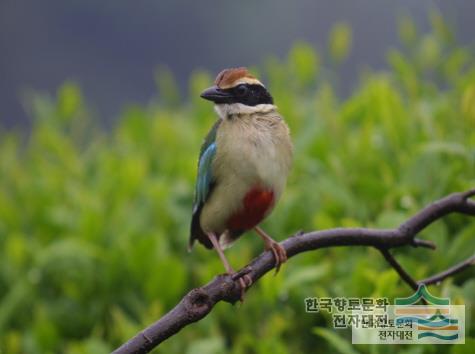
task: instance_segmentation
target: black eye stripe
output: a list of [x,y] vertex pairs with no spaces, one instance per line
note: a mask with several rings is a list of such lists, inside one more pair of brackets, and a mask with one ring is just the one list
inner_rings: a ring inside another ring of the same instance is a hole
[[[255,84],[242,84],[235,87],[223,90],[228,93],[232,96],[230,103],[241,103],[250,106],[255,106],[259,104],[273,104],[273,99],[269,92],[263,86]],[[247,88],[247,93],[245,89],[245,88]]]

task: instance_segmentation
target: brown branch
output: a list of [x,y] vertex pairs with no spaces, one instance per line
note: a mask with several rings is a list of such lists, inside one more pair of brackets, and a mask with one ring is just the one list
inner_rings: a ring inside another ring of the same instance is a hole
[[449,277],[462,271],[471,266],[475,265],[475,255],[461,262],[442,272],[435,275],[419,281],[418,283],[427,285],[440,283],[443,280]]
[[[436,248],[432,242],[418,239],[416,235],[433,222],[451,213],[457,213],[475,216],[475,202],[467,199],[475,194],[475,189],[465,192],[452,194],[429,205],[395,229],[340,228],[297,234],[281,242],[290,258],[300,253],[328,247],[343,246],[368,246],[378,249],[389,263],[408,284],[414,289],[419,283],[430,284],[437,283],[448,277],[464,270],[475,262],[473,257],[437,275],[417,282],[402,268],[389,251],[390,249],[409,245],[415,247]],[[226,275],[219,275],[206,285],[192,290],[169,312],[156,322],[148,327],[113,352],[117,354],[147,353],[168,338],[172,336],[186,326],[203,318],[210,313],[216,303],[220,301],[235,303],[240,297],[240,285],[236,280],[245,274],[251,278],[254,284],[265,274],[274,267],[274,261],[271,251],[265,251],[234,276]]]
[[381,252],[388,263],[394,268],[401,278],[403,280],[416,292],[419,286],[418,282],[411,277],[394,257],[390,252],[388,249],[381,249]]

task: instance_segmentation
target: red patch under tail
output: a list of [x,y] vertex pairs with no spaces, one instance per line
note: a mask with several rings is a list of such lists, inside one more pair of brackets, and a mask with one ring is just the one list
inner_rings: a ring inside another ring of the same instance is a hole
[[246,194],[243,200],[243,208],[238,212],[232,215],[228,221],[227,226],[230,231],[243,231],[251,229],[260,223],[266,215],[269,210],[275,203],[273,190],[268,190],[258,187],[254,187]]

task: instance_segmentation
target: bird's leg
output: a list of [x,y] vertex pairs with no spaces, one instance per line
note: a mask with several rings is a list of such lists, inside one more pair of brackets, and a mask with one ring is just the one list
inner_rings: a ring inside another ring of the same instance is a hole
[[276,263],[276,270],[275,275],[279,272],[281,265],[287,261],[287,254],[285,248],[280,245],[279,243],[274,240],[264,231],[260,227],[256,226],[254,229],[258,235],[262,238],[265,244],[265,250],[271,250],[274,256]]
[[[233,269],[225,256],[223,251],[215,234],[210,231],[207,235],[211,242],[213,246],[216,250],[226,270],[227,274],[231,275],[236,273]],[[241,294],[240,301],[243,302],[245,292],[246,288],[252,284],[252,279],[247,274],[238,279],[241,287]],[[247,285],[245,279],[244,278],[250,282]]]
[[228,274],[232,274],[235,273],[233,269],[225,256],[223,251],[215,234],[211,232],[207,234],[213,246],[216,250]]

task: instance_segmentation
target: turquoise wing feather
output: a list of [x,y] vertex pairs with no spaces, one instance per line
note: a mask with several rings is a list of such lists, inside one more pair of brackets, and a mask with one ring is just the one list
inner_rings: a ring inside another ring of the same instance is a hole
[[200,155],[198,165],[198,173],[195,191],[195,196],[193,206],[193,211],[190,231],[189,248],[190,250],[196,238],[209,249],[213,247],[204,231],[202,229],[200,223],[200,217],[202,208],[212,192],[214,186],[216,181],[213,175],[212,164],[214,158],[217,150],[216,139],[216,134],[221,121],[219,119],[213,126],[205,139],[200,151]]
[[212,163],[214,157],[216,152],[216,144],[217,143],[213,142],[206,148],[199,160],[198,170],[198,174],[195,193],[196,196],[193,208],[194,212],[198,207],[199,205],[205,202],[210,191],[211,186],[213,182]]

